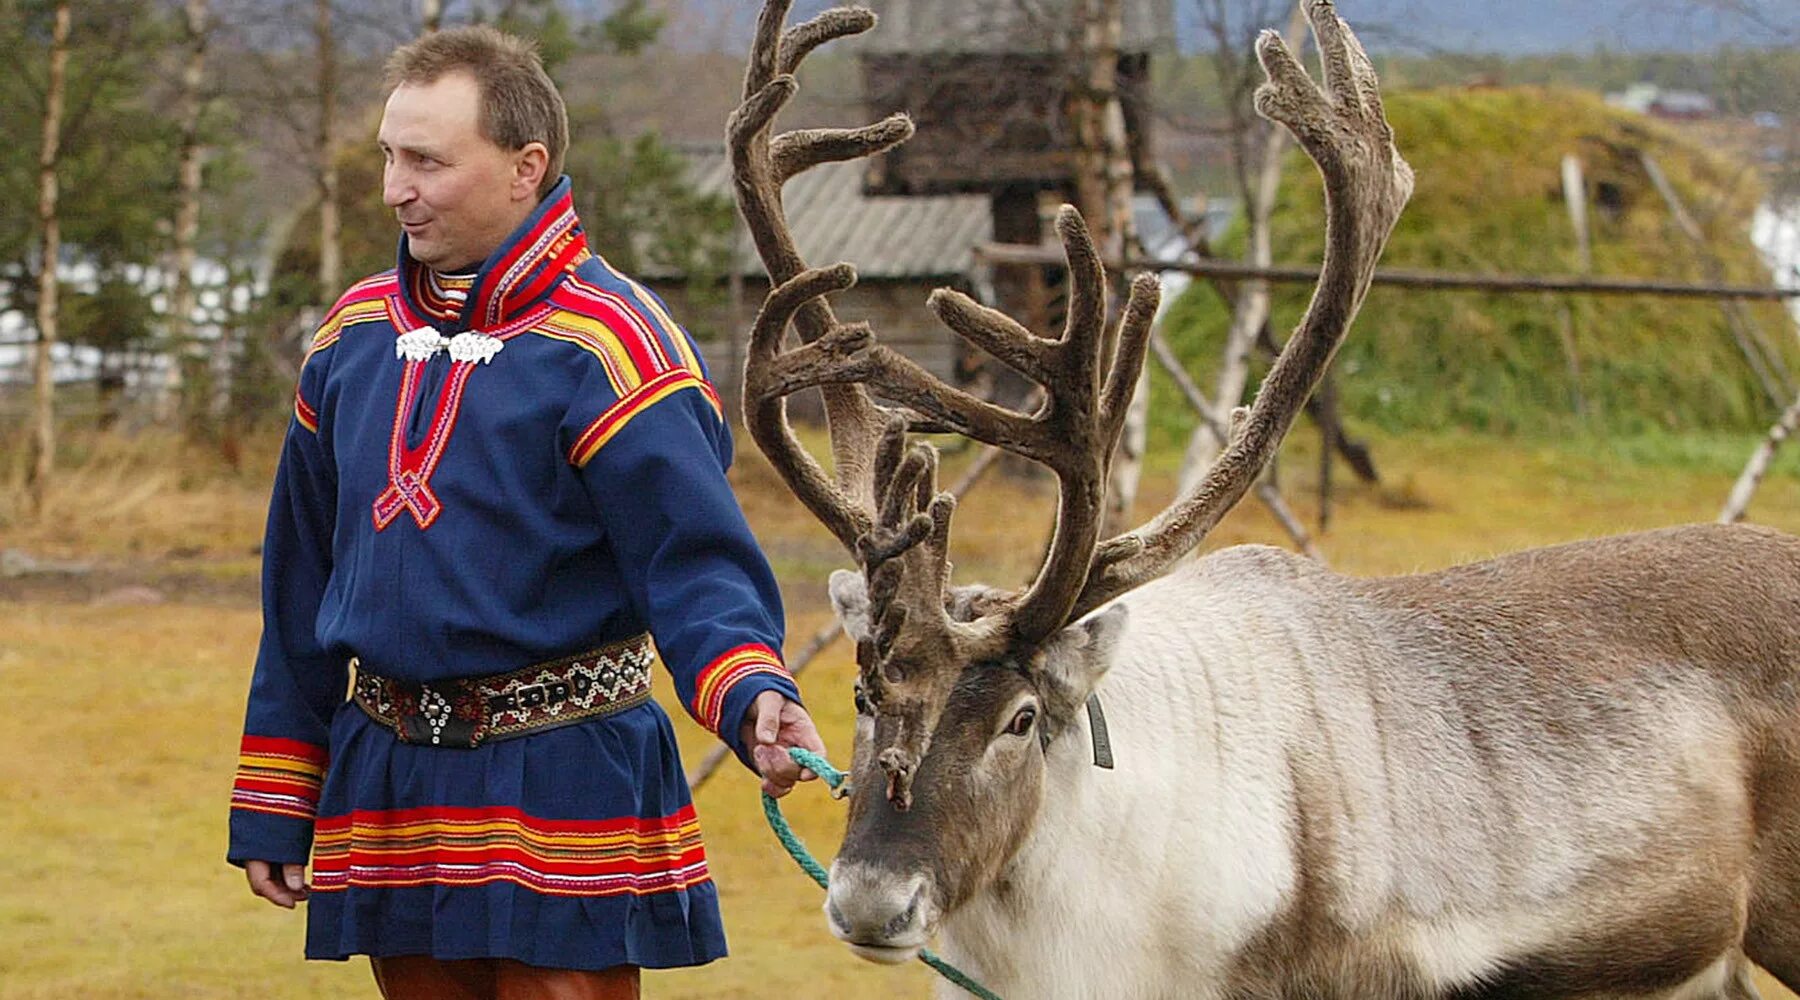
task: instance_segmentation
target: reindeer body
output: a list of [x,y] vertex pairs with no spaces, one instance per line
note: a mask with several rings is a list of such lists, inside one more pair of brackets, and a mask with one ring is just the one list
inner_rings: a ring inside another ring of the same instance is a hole
[[1357,581],[1275,548],[1245,546],[1217,552],[1123,598],[1128,620],[1100,686],[1118,769],[1094,768],[1085,718],[1048,748],[1041,808],[1018,852],[989,886],[942,921],[943,950],[1005,997],[1087,998],[1739,996],[1743,950],[1789,982],[1800,981],[1800,649],[1800,540],[1767,530],[1698,526],[1558,546],[1421,576]]

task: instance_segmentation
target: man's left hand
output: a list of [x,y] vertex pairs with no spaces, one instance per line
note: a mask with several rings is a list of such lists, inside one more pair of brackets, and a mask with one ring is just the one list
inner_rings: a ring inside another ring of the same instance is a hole
[[816,775],[793,761],[788,752],[789,747],[799,747],[824,755],[825,747],[807,711],[778,692],[772,690],[760,693],[747,713],[741,728],[741,743],[751,749],[752,760],[763,779],[762,790],[768,795],[778,798],[786,795],[798,781],[815,779]]

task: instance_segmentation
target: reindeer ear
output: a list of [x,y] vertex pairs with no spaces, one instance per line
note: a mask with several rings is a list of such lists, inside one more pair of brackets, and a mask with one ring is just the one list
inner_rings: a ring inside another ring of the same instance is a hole
[[847,636],[853,644],[869,639],[873,634],[867,585],[862,573],[840,569],[832,572],[829,577],[828,590],[833,607]]
[[1042,672],[1043,683],[1041,693],[1046,702],[1045,711],[1054,725],[1066,723],[1085,702],[1101,678],[1111,666],[1128,618],[1126,606],[1116,604],[1110,608],[1064,628],[1044,644],[1040,653],[1039,668]]
[[998,606],[1009,594],[1005,591],[979,584],[953,586],[948,595],[945,608],[954,622],[970,622],[994,612]]

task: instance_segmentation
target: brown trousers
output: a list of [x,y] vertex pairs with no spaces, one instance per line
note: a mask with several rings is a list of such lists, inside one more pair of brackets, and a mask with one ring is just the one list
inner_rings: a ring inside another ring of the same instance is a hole
[[639,1000],[639,969],[631,965],[596,971],[539,968],[509,959],[438,960],[425,956],[404,956],[370,959],[374,977],[385,1000]]

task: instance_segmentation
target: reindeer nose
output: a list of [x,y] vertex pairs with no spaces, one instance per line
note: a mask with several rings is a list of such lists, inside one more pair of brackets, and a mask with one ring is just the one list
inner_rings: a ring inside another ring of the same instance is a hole
[[882,962],[908,961],[926,943],[929,905],[925,876],[876,871],[861,864],[834,864],[825,909],[832,934],[850,945],[863,957]]
[[[913,896],[904,911],[895,916],[879,929],[878,937],[883,940],[890,940],[902,938],[919,923],[922,908],[923,892],[922,886]],[[835,901],[828,897],[826,906],[829,921],[837,928],[849,928],[850,923]]]

